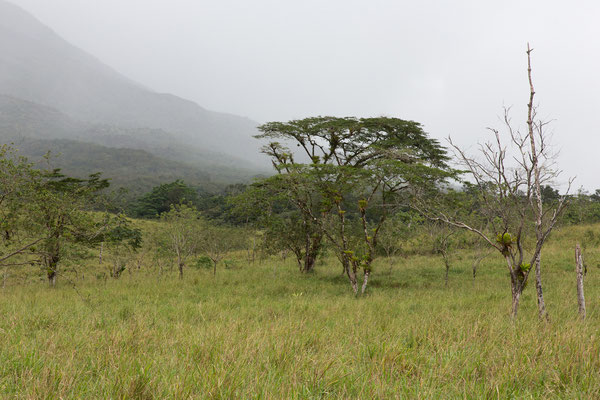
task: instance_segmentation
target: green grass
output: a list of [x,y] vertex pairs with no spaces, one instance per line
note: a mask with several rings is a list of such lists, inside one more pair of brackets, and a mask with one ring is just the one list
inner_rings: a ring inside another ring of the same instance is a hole
[[472,254],[463,251],[456,256],[447,289],[443,284],[443,262],[437,257],[418,256],[396,260],[392,274],[388,273],[388,260],[380,260],[365,298],[353,298],[349,284],[334,259],[322,261],[314,275],[300,275],[291,259],[284,262],[274,259],[255,265],[240,264],[236,269],[220,268],[215,278],[210,271],[190,268],[181,282],[174,271],[159,277],[151,265],[115,280],[96,279],[93,261],[84,276],[76,279],[77,292],[62,278],[53,290],[38,278],[10,280],[0,292],[0,395],[4,398],[226,398],[302,399],[323,398],[546,398],[600,398],[600,335],[598,251],[588,247],[587,256],[590,267],[586,280],[588,318],[584,323],[577,319],[573,245],[589,226],[558,231],[544,254],[543,267],[546,300],[552,322],[538,324],[533,283],[526,289],[516,323],[509,320],[510,296],[508,277],[500,258],[493,254],[481,264],[476,282],[471,279]]

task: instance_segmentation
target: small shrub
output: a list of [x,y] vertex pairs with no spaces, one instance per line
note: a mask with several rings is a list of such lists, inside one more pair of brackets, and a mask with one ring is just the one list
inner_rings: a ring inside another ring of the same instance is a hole
[[196,260],[196,264],[195,265],[197,269],[210,269],[213,267],[213,263],[211,259],[209,257],[205,256],[201,256]]

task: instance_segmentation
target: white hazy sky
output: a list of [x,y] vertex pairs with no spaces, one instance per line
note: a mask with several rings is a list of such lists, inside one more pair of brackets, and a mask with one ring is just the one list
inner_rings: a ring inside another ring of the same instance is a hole
[[246,116],[261,122],[293,119],[316,115],[392,116],[420,121],[431,135],[441,140],[450,135],[463,146],[471,146],[490,137],[486,126],[500,126],[498,119],[503,106],[513,106],[515,122],[524,121],[528,91],[525,48],[528,40],[535,49],[533,63],[540,114],[553,120],[554,144],[560,151],[560,166],[566,171],[557,184],[563,184],[569,176],[577,175],[576,185],[593,191],[599,187],[600,136],[596,119],[600,113],[600,1],[522,0],[518,1],[456,0],[452,1],[330,0],[11,0],[39,18],[67,40],[89,52],[127,76],[151,88],[188,98],[207,108]]

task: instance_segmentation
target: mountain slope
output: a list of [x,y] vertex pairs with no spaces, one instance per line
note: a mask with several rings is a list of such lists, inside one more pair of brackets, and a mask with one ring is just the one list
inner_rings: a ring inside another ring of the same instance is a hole
[[5,1],[0,0],[0,93],[51,107],[76,120],[130,129],[148,128],[164,130],[186,144],[210,152],[223,153],[263,165],[267,164],[258,150],[261,145],[251,136],[256,133],[257,123],[242,117],[209,111],[192,102],[167,94],[156,93],[124,77],[92,56],[66,42],[51,30],[25,11]]
[[68,173],[80,176],[99,171],[110,177],[117,186],[124,186],[128,183],[135,184],[136,177],[145,182],[162,183],[179,178],[187,179],[190,183],[208,190],[214,190],[217,185],[247,181],[256,175],[256,171],[242,168],[243,162],[227,156],[190,149],[162,130],[136,129],[127,129],[104,125],[98,125],[77,121],[54,109],[31,102],[0,94],[0,142],[13,143],[24,155],[38,161],[47,151],[63,154],[56,160],[58,166],[65,168]]
[[[123,148],[114,148],[67,139],[38,139],[22,138],[14,141],[13,145],[18,149],[20,154],[27,156],[29,160],[42,167],[61,168],[67,175],[84,178],[93,173],[101,171],[103,177],[110,179],[112,188],[128,188],[129,197],[134,198],[148,191],[153,187],[163,183],[171,182],[177,179],[182,179],[187,183],[201,190],[210,192],[217,190],[222,186],[210,176],[197,168],[181,163],[160,158],[142,150]],[[50,151],[50,163],[48,166],[44,157]]]
[[75,120],[55,109],[32,102],[0,94],[0,140],[8,142],[18,138],[53,139],[70,139],[97,144],[109,147],[137,149],[141,149],[163,158],[186,163],[203,169],[210,173],[215,170],[224,168],[236,172],[234,177],[238,179],[242,176],[248,177],[267,172],[265,168],[248,168],[247,161],[220,153],[212,152],[197,148],[160,129],[140,128],[124,128],[103,124],[94,124]]

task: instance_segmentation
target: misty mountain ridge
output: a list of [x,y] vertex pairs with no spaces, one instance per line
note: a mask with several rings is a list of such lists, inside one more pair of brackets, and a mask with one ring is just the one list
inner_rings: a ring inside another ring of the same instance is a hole
[[258,123],[242,117],[209,111],[192,102],[173,95],[156,93],[125,77],[87,53],[71,45],[28,13],[6,1],[0,0],[0,135],[5,141],[17,138],[28,138],[40,140],[66,139],[92,143],[96,145],[140,149],[157,156],[188,164],[195,167],[214,170],[221,167],[239,171],[247,171],[246,178],[255,174],[265,174],[268,170],[266,159],[259,152],[260,144],[254,137]]
[[[181,141],[174,135],[160,129],[138,128],[123,128],[111,125],[90,123],[74,120],[56,109],[13,97],[0,94],[0,137],[7,141],[13,141],[22,138],[46,139],[68,139],[89,142],[109,147],[140,149],[147,151],[157,156],[181,161],[200,167],[210,168],[225,167],[242,171],[244,165],[249,165],[246,160],[223,154],[195,148]],[[255,168],[247,171],[246,175],[250,175],[251,171],[259,169]]]

